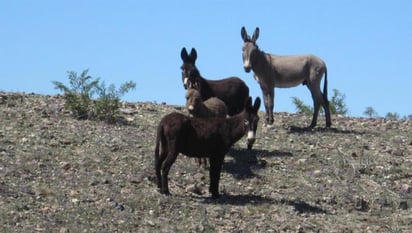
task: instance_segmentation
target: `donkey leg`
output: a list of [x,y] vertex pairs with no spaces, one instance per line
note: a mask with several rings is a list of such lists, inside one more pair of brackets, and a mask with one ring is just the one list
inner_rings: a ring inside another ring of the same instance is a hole
[[163,143],[162,141],[160,148],[160,154],[159,156],[155,156],[155,168],[157,185],[160,190],[161,187],[161,168],[164,161],[167,155],[167,151],[168,151],[166,143]]
[[161,177],[161,185],[160,192],[163,194],[170,195],[170,194],[168,186],[168,175],[171,167],[177,158],[178,153],[174,144],[174,141],[173,143],[169,143],[168,148],[169,149],[166,157],[163,163],[161,168],[162,172]]
[[317,123],[317,120],[320,108],[320,104],[314,100],[314,109],[312,121],[309,127],[311,129],[315,127]]
[[312,93],[312,96],[314,104],[314,110],[312,122],[310,126],[310,128],[316,127],[318,115],[320,110],[321,105],[325,111],[326,127],[327,128],[331,126],[331,118],[330,113],[329,102],[326,98],[321,92],[319,88],[319,91],[317,92]]
[[319,86],[321,85],[312,85],[307,87],[311,90],[311,92],[314,105],[314,109],[312,121],[309,127],[309,128],[313,128],[316,126],[317,122],[317,120],[321,104],[323,107],[324,105],[324,99]]
[[221,155],[216,158],[214,158],[210,157],[210,161],[209,162],[210,164],[210,168],[209,172],[210,176],[210,185],[209,190],[212,195],[212,198],[216,198],[220,197],[219,190],[219,182],[221,170],[224,158],[224,155]]
[[165,159],[167,155],[166,151],[162,151],[159,158],[155,157],[155,168],[157,183],[158,188],[160,189],[161,187],[161,170],[162,164]]
[[270,125],[272,125],[274,121],[273,115],[274,101],[274,87],[273,89],[269,89],[265,88],[265,89],[262,88],[263,91],[264,103],[266,111],[266,123]]
[[323,93],[323,100],[322,105],[324,109],[325,113],[326,121],[326,128],[332,127],[331,126],[331,120],[330,109],[329,102],[326,96]]

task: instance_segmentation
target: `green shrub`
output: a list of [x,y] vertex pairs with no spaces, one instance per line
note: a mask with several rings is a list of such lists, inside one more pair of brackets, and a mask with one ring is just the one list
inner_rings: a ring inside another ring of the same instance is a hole
[[[329,102],[330,112],[332,114],[336,114],[345,115],[348,113],[348,109],[346,105],[345,100],[346,96],[338,91],[337,89],[333,89],[333,95]],[[292,97],[293,104],[294,104],[298,113],[301,113],[307,115],[312,115],[313,113],[313,107],[305,104],[301,100],[296,97]],[[322,113],[325,111],[321,107],[320,112]]]
[[93,80],[93,78],[88,75],[88,68],[82,72],[79,77],[75,71],[69,71],[68,76],[70,84],[70,87],[67,86],[60,82],[56,81],[51,82],[55,85],[55,89],[58,89],[64,92],[65,104],[65,108],[71,111],[74,117],[78,119],[90,119],[91,99],[93,94],[99,82],[99,79]]
[[368,117],[374,117],[378,116],[378,113],[372,108],[374,107],[367,107],[363,113],[365,115]]
[[348,113],[348,109],[345,102],[345,98],[346,98],[345,94],[341,93],[340,92],[339,90],[335,89],[333,89],[333,95],[330,101],[330,106],[331,114],[336,114],[345,115]]
[[[79,77],[75,71],[68,71],[69,77],[70,87],[67,86],[60,82],[56,81],[51,82],[55,85],[55,89],[58,89],[64,92],[65,104],[65,108],[71,111],[74,117],[78,119],[96,119],[104,121],[108,123],[115,123],[120,106],[120,98],[130,90],[134,89],[136,85],[134,82],[130,81],[125,83],[117,90],[114,84],[110,84],[107,88],[104,82],[100,82],[99,78],[95,79],[88,75],[88,70],[84,70]],[[97,99],[93,100],[94,95],[97,95]]]
[[104,82],[100,83],[97,87],[97,93],[99,97],[95,102],[94,108],[95,112],[97,118],[108,123],[116,123],[116,117],[118,113],[120,107],[120,98],[130,90],[134,89],[136,85],[133,81],[125,82],[117,91],[114,84],[110,84],[107,88]]
[[298,113],[306,115],[312,115],[313,113],[313,107],[309,106],[310,105],[305,105],[302,100],[301,100],[296,97],[292,97],[293,104],[294,104]]
[[398,113],[394,112],[388,112],[385,117],[385,119],[390,120],[398,120],[400,119],[400,115]]

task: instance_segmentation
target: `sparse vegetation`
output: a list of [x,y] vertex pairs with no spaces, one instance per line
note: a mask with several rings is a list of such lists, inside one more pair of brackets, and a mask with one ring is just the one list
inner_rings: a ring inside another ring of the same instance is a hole
[[411,114],[407,116],[404,116],[403,119],[406,120],[412,121],[412,114]]
[[97,86],[99,82],[99,79],[92,80],[94,79],[88,74],[88,70],[86,69],[78,76],[77,72],[73,71],[68,71],[68,77],[70,85],[71,86],[67,86],[61,82],[57,81],[51,82],[55,85],[55,89],[59,89],[59,90],[64,92],[65,104],[65,108],[71,111],[74,117],[78,119],[86,119],[90,118],[91,103],[91,99]]
[[363,113],[365,115],[368,117],[374,117],[378,116],[378,113],[372,108],[374,107],[369,107],[371,106],[367,107]]
[[385,117],[385,119],[390,120],[398,120],[400,119],[400,115],[398,113],[394,112],[388,112]]
[[[348,109],[346,105],[345,100],[346,96],[336,89],[333,89],[333,95],[331,99],[330,98],[329,103],[331,114],[337,114],[345,116],[348,112]],[[306,115],[312,115],[313,113],[313,107],[304,103],[303,101],[296,97],[292,97],[293,104],[295,105],[297,112]],[[325,111],[321,107],[320,112],[322,113]]]
[[307,115],[313,115],[313,107],[310,106],[305,104],[303,101],[296,97],[292,97],[293,104],[295,105],[297,112],[297,113]]
[[[67,86],[61,82],[57,81],[51,82],[56,86],[54,88],[64,92],[65,104],[65,108],[71,111],[72,115],[77,119],[98,119],[110,123],[115,123],[117,114],[120,107],[120,98],[129,91],[135,88],[136,84],[131,81],[125,83],[117,90],[114,84],[112,84],[107,87],[104,82],[100,82],[100,78],[94,79],[88,74],[88,70],[86,69],[78,76],[76,71],[69,71],[68,75],[70,86]],[[97,95],[97,100],[93,101],[94,95]]]
[[121,107],[120,98],[129,91],[135,88],[135,83],[131,81],[122,84],[118,90],[115,86],[116,85],[112,84],[107,87],[104,82],[100,83],[97,87],[97,92],[98,96],[99,96],[94,105],[95,111],[97,118],[103,121],[110,123],[116,123],[116,117],[118,114],[119,108]]

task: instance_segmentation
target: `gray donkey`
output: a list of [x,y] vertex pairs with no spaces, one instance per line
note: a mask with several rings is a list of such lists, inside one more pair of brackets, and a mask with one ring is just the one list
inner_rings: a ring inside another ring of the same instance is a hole
[[[318,114],[321,106],[324,108],[326,119],[326,127],[331,127],[331,121],[329,103],[327,96],[327,69],[323,60],[313,55],[281,56],[265,53],[258,48],[256,41],[259,35],[259,29],[257,26],[251,38],[247,33],[245,27],[241,27],[241,36],[244,42],[242,48],[243,64],[246,72],[253,70],[255,79],[259,84],[262,90],[266,112],[266,124],[273,124],[274,92],[274,87],[283,88],[287,88],[296,86],[302,84],[307,86],[311,93],[314,104],[314,110],[312,122],[309,128],[316,127]],[[321,81],[324,74],[325,74],[323,93],[321,91]]]

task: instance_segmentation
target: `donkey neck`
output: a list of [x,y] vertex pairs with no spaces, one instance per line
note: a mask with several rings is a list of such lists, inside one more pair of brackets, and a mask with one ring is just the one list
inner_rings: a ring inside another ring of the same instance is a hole
[[272,76],[273,71],[274,72],[272,64],[271,66],[271,61],[272,59],[270,55],[260,50],[258,50],[255,57],[253,62],[252,63],[252,69],[255,74],[259,79],[258,81],[260,82],[262,81],[266,83],[270,81]]
[[207,79],[203,78],[200,74],[195,78],[196,81],[199,85],[199,91],[202,97],[202,100],[206,100],[210,98],[210,97],[214,97],[215,95],[212,89],[209,84]]

